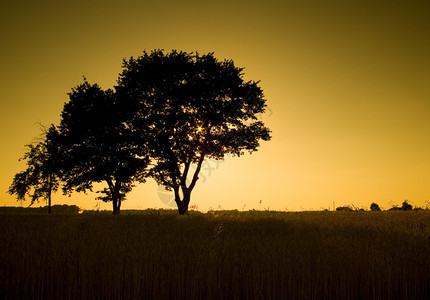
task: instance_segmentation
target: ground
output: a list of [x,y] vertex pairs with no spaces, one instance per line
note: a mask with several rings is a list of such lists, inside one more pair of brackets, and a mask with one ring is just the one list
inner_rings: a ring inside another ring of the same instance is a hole
[[292,213],[270,212],[240,212],[234,211],[199,213],[179,216],[173,211],[149,210],[141,213],[123,211],[122,215],[114,216],[107,213],[84,213],[80,215],[1,214],[0,285],[4,299],[425,299],[430,293],[430,264],[428,260],[430,229],[430,211],[392,212],[308,212]]

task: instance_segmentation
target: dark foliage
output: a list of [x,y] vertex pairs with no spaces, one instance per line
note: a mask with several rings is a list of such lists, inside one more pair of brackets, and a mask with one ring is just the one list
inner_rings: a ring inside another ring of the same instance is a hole
[[[173,191],[180,215],[187,212],[192,191],[196,184],[202,164],[208,158],[220,160],[228,154],[240,157],[245,151],[252,152],[257,150],[260,140],[270,141],[270,130],[255,116],[265,111],[265,101],[263,93],[257,82],[243,80],[243,69],[235,66],[232,60],[218,61],[211,53],[204,55],[175,51],[165,54],[161,49],[150,53],[144,52],[142,56],[125,61],[116,89],[129,125],[133,132],[140,133],[142,144],[148,147],[153,165],[149,173],[158,183]],[[196,168],[189,168],[195,163]]]
[[402,209],[402,208],[397,206],[393,206],[393,207],[388,210],[391,211],[401,211]]
[[412,205],[408,203],[408,200],[405,200],[402,204],[402,205],[401,209],[405,211],[407,211],[412,210]]
[[393,207],[388,210],[390,211],[408,211],[412,210],[412,205],[408,203],[408,200],[406,200],[402,203],[402,207],[394,206]]
[[344,206],[342,207],[338,207],[337,206],[336,211],[345,211],[350,212],[355,210],[348,206]]
[[381,211],[381,209],[377,203],[372,203],[370,206],[370,210],[373,211]]
[[[41,214],[46,213],[49,209],[48,205],[44,207],[0,207],[0,214]],[[80,209],[78,206],[74,205],[53,205],[51,208],[52,214],[73,214],[75,215],[79,213]]]
[[25,145],[28,149],[22,159],[26,161],[27,166],[26,170],[20,172],[15,175],[12,183],[9,188],[8,193],[12,195],[16,195],[18,200],[25,200],[26,195],[31,197],[31,206],[41,198],[48,201],[48,213],[51,212],[51,194],[59,188],[59,179],[61,172],[59,168],[60,164],[58,138],[58,132],[55,126],[51,125],[44,133],[43,140],[37,143]]
[[93,183],[106,182],[108,187],[99,192],[105,194],[98,199],[112,201],[114,214],[119,213],[121,204],[136,182],[144,182],[147,176],[151,176],[160,184],[173,191],[180,215],[188,211],[191,193],[199,177],[200,170],[205,159],[221,160],[227,155],[239,156],[246,152],[257,151],[261,140],[270,141],[270,131],[256,116],[264,112],[266,106],[263,93],[257,82],[243,80],[243,68],[236,67],[232,60],[218,61],[211,53],[204,55],[175,51],[165,54],[161,49],[150,53],[144,52],[142,56],[125,61],[115,90],[102,90],[97,84],[91,85],[86,80],[72,90],[61,114],[61,122],[58,131],[53,125],[47,133],[45,141],[35,145],[29,145],[29,150],[24,158],[28,160],[28,169],[16,175],[9,191],[22,199],[33,187],[32,203],[41,197],[48,198],[50,203],[51,192],[57,190],[61,179],[65,195],[74,191],[83,192],[93,189]]
[[132,189],[134,182],[145,182],[145,170],[149,159],[142,151],[142,146],[136,147],[130,131],[122,120],[117,107],[115,93],[111,90],[104,91],[97,85],[91,85],[86,81],[79,85],[69,93],[70,100],[64,106],[60,128],[60,136],[63,158],[62,164],[64,185],[63,189],[66,194],[73,191],[84,192],[93,188],[93,184],[99,182],[106,182],[108,187],[101,191],[104,195],[98,198],[104,201],[112,201],[114,214],[120,213],[121,200],[125,200],[125,195]]

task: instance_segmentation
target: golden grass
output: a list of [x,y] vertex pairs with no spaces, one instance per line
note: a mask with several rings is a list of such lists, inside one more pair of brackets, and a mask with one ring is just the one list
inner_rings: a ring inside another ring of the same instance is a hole
[[0,297],[4,299],[426,299],[430,297],[430,213],[426,211],[413,212],[313,212],[291,213],[263,212],[225,212],[177,216],[167,212],[114,216],[102,214],[85,215],[0,215]]

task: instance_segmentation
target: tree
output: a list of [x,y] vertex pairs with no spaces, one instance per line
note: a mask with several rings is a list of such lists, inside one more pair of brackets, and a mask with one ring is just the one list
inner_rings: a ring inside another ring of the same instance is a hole
[[381,209],[377,203],[372,203],[370,206],[371,211],[381,211]]
[[15,175],[12,183],[9,188],[8,193],[12,195],[16,195],[18,200],[25,200],[26,195],[31,197],[31,205],[38,201],[42,198],[48,201],[48,213],[51,213],[51,194],[59,188],[60,177],[58,149],[58,145],[56,142],[56,138],[58,132],[55,126],[51,125],[48,130],[44,131],[44,135],[43,140],[35,144],[29,144],[25,146],[29,148],[21,160],[26,160],[27,169]]
[[[163,185],[169,190],[173,190],[179,214],[183,214],[187,212],[192,192],[196,184],[204,159],[210,159],[222,160],[228,154],[239,157],[246,151],[250,152],[257,151],[261,140],[270,141],[270,131],[256,115],[265,112],[266,102],[259,82],[243,80],[243,68],[237,68],[232,60],[218,61],[212,53],[204,55],[175,51],[165,54],[163,50],[155,50],[150,53],[144,52],[142,56],[125,60],[116,88],[123,110],[127,116],[128,126],[135,132],[140,134],[141,144],[149,150],[152,166],[149,173],[159,184]],[[195,168],[190,167],[194,164]]]
[[140,145],[136,146],[132,137],[132,133],[123,122],[116,106],[116,94],[111,90],[102,90],[97,84],[91,85],[84,79],[84,83],[80,84],[69,93],[70,100],[64,106],[61,117],[60,134],[63,160],[62,164],[64,185],[63,189],[65,193],[70,193],[75,190],[79,192],[85,192],[93,189],[93,183],[106,182],[108,187],[98,192],[105,195],[97,198],[106,202],[112,201],[114,214],[119,214],[121,205],[127,193],[130,192],[135,182],[145,182],[148,159]]

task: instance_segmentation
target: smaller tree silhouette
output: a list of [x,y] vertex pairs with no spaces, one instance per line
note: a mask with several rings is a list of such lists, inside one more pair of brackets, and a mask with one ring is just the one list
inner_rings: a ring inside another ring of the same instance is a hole
[[381,211],[381,210],[380,206],[376,203],[372,203],[370,206],[370,210],[373,211]]
[[42,198],[48,201],[48,213],[51,213],[51,194],[59,188],[60,177],[58,149],[58,145],[56,139],[58,132],[55,126],[51,125],[44,133],[44,140],[38,143],[25,145],[29,149],[20,160],[27,160],[27,169],[15,175],[12,183],[9,188],[8,193],[12,195],[16,195],[18,200],[25,200],[26,195],[31,197],[31,201],[30,205]]
[[405,200],[402,204],[402,205],[401,209],[405,211],[407,211],[412,210],[412,205],[408,203],[408,200]]
[[103,90],[96,84],[90,84],[84,77],[84,82],[76,87],[68,94],[70,99],[64,106],[61,116],[61,122],[59,127],[62,162],[63,193],[69,194],[74,191],[81,192],[92,191],[94,183],[106,182],[108,187],[97,192],[103,194],[98,199],[108,202],[112,202],[113,208],[113,214],[119,214],[122,202],[137,182],[144,183],[146,176],[146,167],[149,161],[144,148],[140,145],[136,145],[133,133],[126,125],[118,109],[116,95],[113,90]]

